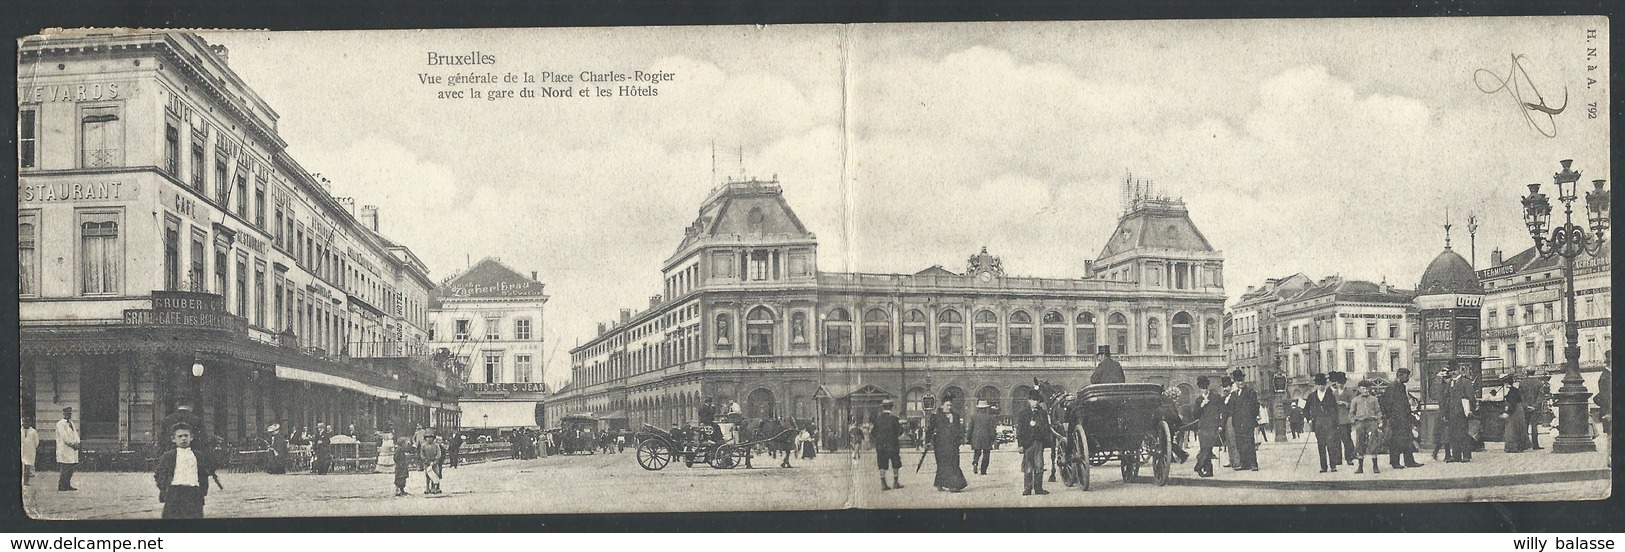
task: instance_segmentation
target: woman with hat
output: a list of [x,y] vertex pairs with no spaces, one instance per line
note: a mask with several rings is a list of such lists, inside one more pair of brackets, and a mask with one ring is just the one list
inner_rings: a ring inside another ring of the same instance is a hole
[[1504,443],[1504,451],[1508,453],[1519,453],[1528,449],[1528,440],[1527,419],[1525,413],[1524,401],[1519,381],[1515,374],[1508,374],[1503,379],[1503,384],[1507,386],[1507,390],[1504,396],[1504,403],[1506,411],[1502,416],[1505,420],[1503,439]]
[[288,453],[288,439],[281,432],[282,427],[281,423],[273,423],[266,429],[268,446],[271,457],[267,469],[267,473],[274,474],[286,474],[285,460]]
[[934,486],[940,491],[959,492],[968,485],[960,466],[960,447],[965,441],[964,423],[962,417],[954,412],[954,401],[957,397],[945,396],[937,412],[932,416],[926,432],[926,438],[935,449],[936,471]]

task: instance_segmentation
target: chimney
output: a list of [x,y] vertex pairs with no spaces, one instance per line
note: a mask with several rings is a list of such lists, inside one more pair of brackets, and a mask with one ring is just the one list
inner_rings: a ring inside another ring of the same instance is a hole
[[538,275],[537,271],[531,271],[530,274],[530,278],[534,281],[538,280]]
[[649,301],[649,308],[652,309],[658,306],[662,300],[664,296],[657,294],[650,296]]
[[1251,293],[1255,290],[1255,286],[1247,286],[1246,291],[1246,293]]
[[357,215],[355,199],[352,197],[336,197],[335,200],[350,213],[355,218]]
[[597,323],[597,336],[601,336],[606,333],[607,328],[605,323]]
[[222,64],[229,64],[229,49],[223,45],[212,44],[208,47],[214,55],[219,58]]
[[624,325],[630,322],[632,313],[631,309],[620,309],[620,323]]
[[377,206],[373,205],[362,205],[360,212],[360,218],[362,223],[367,227],[376,232],[379,231],[379,211]]
[[1490,262],[1492,267],[1501,265],[1504,261],[1503,256],[1503,251],[1499,248],[1494,248],[1491,253]]

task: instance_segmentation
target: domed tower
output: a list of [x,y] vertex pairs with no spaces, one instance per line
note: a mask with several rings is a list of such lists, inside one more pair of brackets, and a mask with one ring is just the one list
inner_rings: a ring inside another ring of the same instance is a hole
[[1447,223],[1445,249],[1430,262],[1418,284],[1415,305],[1420,315],[1420,326],[1423,331],[1419,364],[1423,372],[1415,375],[1422,384],[1423,397],[1430,401],[1434,398],[1434,386],[1439,384],[1437,373],[1446,368],[1465,371],[1476,389],[1481,379],[1481,331],[1480,318],[1484,292],[1471,263],[1450,248]]

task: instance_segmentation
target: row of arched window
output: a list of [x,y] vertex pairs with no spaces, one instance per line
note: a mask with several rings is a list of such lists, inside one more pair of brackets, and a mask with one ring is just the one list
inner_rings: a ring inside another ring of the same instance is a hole
[[[1130,326],[1126,314],[1112,312],[1101,325],[1093,312],[1080,313],[1070,321],[1058,311],[1046,311],[1037,323],[1027,311],[1021,309],[1009,314],[1007,324],[1002,324],[994,311],[987,309],[976,310],[968,330],[960,310],[946,309],[936,314],[935,349],[930,348],[928,338],[933,337],[928,316],[919,309],[908,310],[902,315],[899,340],[892,339],[894,327],[888,310],[874,307],[865,311],[861,320],[855,320],[846,308],[837,307],[824,314],[821,353],[839,355],[891,355],[895,346],[903,354],[960,354],[997,355],[1004,351],[1012,355],[1089,355],[1096,352],[1098,345],[1110,345],[1114,353],[1130,350]],[[1162,320],[1155,316],[1147,317],[1144,332],[1146,349],[1155,353],[1166,347],[1176,354],[1191,354],[1196,348],[1196,318],[1185,311],[1174,314],[1165,334]],[[758,305],[745,316],[745,354],[750,355],[773,355],[778,321],[770,308]],[[811,341],[807,332],[807,313],[795,310],[789,317],[790,344],[792,348],[806,347]],[[719,313],[715,319],[714,346],[723,351],[732,350],[733,320],[730,313]],[[1206,348],[1219,347],[1217,320],[1210,317],[1202,328]],[[1073,338],[1068,351],[1068,333]]]

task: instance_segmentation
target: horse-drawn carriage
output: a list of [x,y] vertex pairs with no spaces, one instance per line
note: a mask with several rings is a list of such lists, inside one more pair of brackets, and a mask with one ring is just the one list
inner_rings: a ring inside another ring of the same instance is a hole
[[599,447],[597,440],[598,430],[598,420],[590,415],[567,415],[561,418],[561,427],[558,432],[559,438],[560,452],[564,454],[593,454]]
[[782,467],[788,467],[793,441],[799,430],[793,427],[787,427],[775,420],[746,420],[740,424],[720,424],[721,434],[708,425],[667,431],[646,423],[634,436],[636,447],[635,456],[640,466],[646,470],[661,470],[672,462],[680,460],[690,467],[697,463],[706,464],[716,469],[731,469],[742,463],[748,464],[753,448],[761,446],[783,453]]
[[1045,382],[1036,382],[1041,393],[1047,398],[1052,418],[1051,429],[1057,437],[1055,465],[1065,485],[1090,490],[1090,469],[1114,460],[1119,461],[1122,478],[1126,482],[1139,475],[1141,466],[1150,464],[1156,485],[1160,486],[1168,483],[1174,456],[1173,434],[1179,423],[1172,399],[1166,396],[1161,385],[1146,383],[1118,383],[1089,385],[1073,394],[1064,393]]

